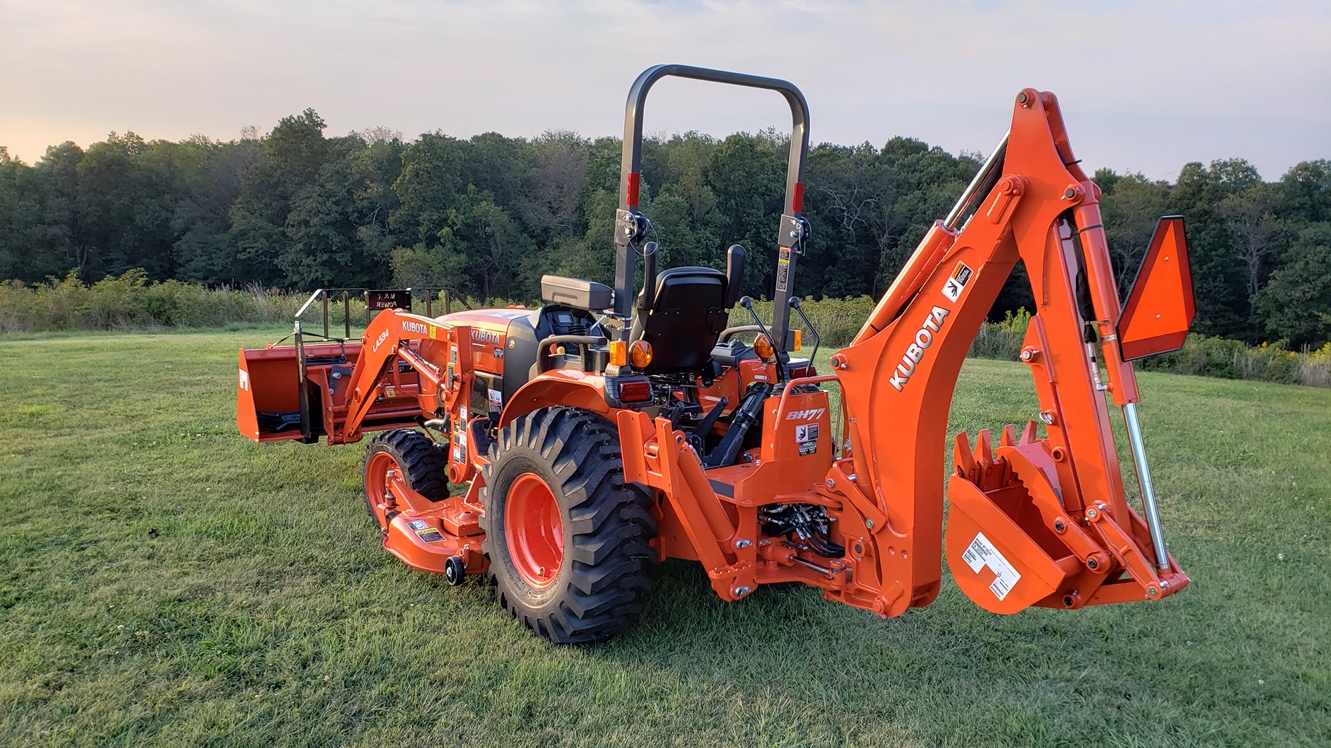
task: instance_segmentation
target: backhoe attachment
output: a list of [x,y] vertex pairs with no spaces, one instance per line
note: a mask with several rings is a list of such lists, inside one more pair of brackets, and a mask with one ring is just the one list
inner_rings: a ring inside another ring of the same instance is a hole
[[[1098,207],[1099,188],[1083,173],[1071,151],[1055,96],[1027,88],[1015,97],[1012,126],[950,214],[932,227],[850,346],[831,358],[845,394],[855,487],[888,518],[888,528],[868,527],[882,548],[880,578],[895,581],[905,590],[884,614],[928,604],[937,594],[939,544],[961,589],[980,606],[995,613],[1013,613],[1031,606],[1077,608],[1093,604],[1163,599],[1189,583],[1166,549],[1136,407],[1139,395],[1131,358],[1174,349],[1183,344],[1193,311],[1182,219],[1163,218],[1123,313]],[[947,493],[951,507],[944,540],[935,533],[942,522],[942,494],[932,445],[942,443],[956,379],[969,346],[1002,287],[1019,261],[1029,275],[1035,306],[1020,356],[1032,373],[1039,401],[1038,422],[1004,429],[996,447],[985,430],[973,445],[965,433],[957,435]],[[1110,401],[1123,409],[1145,520],[1129,506],[1110,419]]]

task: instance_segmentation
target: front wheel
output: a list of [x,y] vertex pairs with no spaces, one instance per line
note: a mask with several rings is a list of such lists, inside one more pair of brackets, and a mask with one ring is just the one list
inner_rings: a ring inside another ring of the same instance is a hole
[[647,571],[656,555],[650,543],[657,529],[647,492],[624,482],[618,436],[611,424],[595,414],[565,406],[537,410],[504,427],[490,450],[481,495],[485,511],[480,523],[486,535],[481,548],[489,559],[489,573],[496,586],[500,604],[535,633],[555,643],[582,643],[607,639],[629,627],[641,613],[651,585]]
[[387,533],[388,523],[397,512],[404,510],[407,506],[392,495],[389,480],[390,474],[395,472],[401,475],[406,485],[414,491],[433,501],[448,499],[447,464],[444,453],[422,433],[408,429],[397,429],[379,433],[373,437],[367,447],[362,466],[364,495],[368,512],[382,533]]

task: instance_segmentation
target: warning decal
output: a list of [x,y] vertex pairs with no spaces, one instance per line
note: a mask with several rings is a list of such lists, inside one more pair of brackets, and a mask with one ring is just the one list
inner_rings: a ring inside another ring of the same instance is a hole
[[790,258],[791,252],[789,248],[782,247],[779,251],[778,267],[775,288],[776,291],[784,291],[788,290]]
[[815,453],[817,449],[817,441],[819,437],[819,426],[816,422],[807,424],[799,424],[795,426],[795,438],[798,444],[798,451],[801,456]]
[[978,534],[963,554],[963,559],[973,572],[978,573],[982,567],[988,566],[997,576],[989,588],[999,600],[1003,600],[1021,578],[1020,574],[982,533]]
[[955,302],[958,300],[959,296],[973,275],[973,270],[963,263],[959,261],[956,267],[943,287],[943,293],[950,301]]
[[440,542],[443,538],[439,530],[429,525],[426,521],[420,520],[413,520],[407,524],[417,535],[423,542]]

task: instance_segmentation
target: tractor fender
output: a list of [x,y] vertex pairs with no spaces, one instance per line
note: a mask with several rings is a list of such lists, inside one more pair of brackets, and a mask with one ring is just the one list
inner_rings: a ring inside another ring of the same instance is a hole
[[542,373],[519,388],[505,405],[499,423],[501,429],[520,417],[541,408],[560,405],[572,407],[597,413],[613,421],[614,413],[606,401],[604,376],[573,370],[556,369]]

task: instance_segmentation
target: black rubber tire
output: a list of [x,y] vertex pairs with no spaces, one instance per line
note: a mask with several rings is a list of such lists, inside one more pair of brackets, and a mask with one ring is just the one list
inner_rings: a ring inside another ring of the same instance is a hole
[[[532,631],[556,644],[587,643],[609,639],[635,623],[643,609],[652,584],[648,573],[657,555],[650,542],[658,530],[648,493],[636,485],[625,484],[617,432],[609,422],[594,413],[567,407],[551,407],[523,416],[501,430],[490,451],[480,494],[485,512],[479,523],[486,535],[481,548],[489,560],[488,575],[495,584],[499,603]],[[563,524],[563,550],[559,569],[549,587],[533,587],[516,571],[503,526],[508,490],[516,478],[530,472],[543,480],[555,498]]]
[[422,432],[409,429],[395,429],[376,434],[368,443],[362,462],[362,474],[363,496],[367,512],[382,533],[387,533],[387,526],[377,514],[370,498],[369,473],[370,462],[375,454],[385,453],[392,457],[402,469],[409,487],[432,501],[439,501],[449,497],[446,454]]

